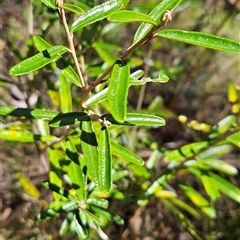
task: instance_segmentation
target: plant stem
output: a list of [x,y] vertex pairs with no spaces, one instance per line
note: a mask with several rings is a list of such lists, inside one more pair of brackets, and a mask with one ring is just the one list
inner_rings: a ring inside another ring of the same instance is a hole
[[83,92],[85,92],[86,88],[86,85],[83,77],[81,71],[77,58],[75,48],[73,42],[73,33],[69,31],[68,25],[66,20],[65,13],[64,9],[59,6],[59,11],[58,13],[62,21],[64,28],[64,29],[66,33],[69,45],[70,52],[72,56],[78,75],[80,79],[80,84],[82,87]]

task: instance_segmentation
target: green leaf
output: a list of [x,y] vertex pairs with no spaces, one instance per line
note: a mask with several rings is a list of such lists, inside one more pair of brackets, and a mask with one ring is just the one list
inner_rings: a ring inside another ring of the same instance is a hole
[[208,159],[201,159],[197,162],[200,164],[200,167],[205,167],[205,169],[211,169],[216,170],[223,173],[230,175],[234,175],[233,176],[238,174],[238,169],[233,166],[229,164],[224,161],[220,160],[212,159],[206,158]]
[[[163,14],[167,11],[173,10],[181,1],[182,0],[163,0],[148,14],[154,21],[158,26],[161,22]],[[133,44],[139,41],[141,39],[152,29],[153,25],[148,23],[142,23],[137,30],[134,36]]]
[[190,186],[179,184],[180,188],[184,191],[187,197],[198,207],[207,215],[211,218],[213,219],[216,218],[216,213],[214,208],[210,207],[210,205],[209,203],[200,193]]
[[67,52],[68,50],[69,49],[63,46],[54,46],[39,53],[31,57],[26,59],[12,67],[9,72],[11,74],[9,75],[17,76],[29,73],[39,69],[50,63],[59,59],[63,53]]
[[175,205],[181,208],[189,213],[193,216],[198,219],[201,219],[201,216],[197,210],[196,212],[196,209],[192,207],[188,204],[181,200],[177,198],[173,198],[172,200],[171,198],[171,202]]
[[68,176],[70,177],[72,184],[72,186],[75,190],[77,195],[80,200],[85,200],[86,198],[86,190],[87,178],[85,170],[85,167],[82,167],[79,160],[79,156],[76,148],[72,141],[69,138],[66,142],[66,154],[71,161],[69,165],[67,166]]
[[99,103],[107,99],[107,97],[108,87],[95,94],[91,97],[85,102],[86,106],[91,106],[95,104],[95,103]]
[[211,178],[220,191],[230,198],[239,203],[240,203],[240,189],[235,186],[231,183],[225,179],[213,173],[209,172],[209,177],[211,177]]
[[138,156],[126,148],[112,141],[110,142],[111,146],[112,154],[124,160],[124,161],[131,162],[135,164],[142,165],[144,164],[144,161]]
[[97,206],[101,208],[107,209],[109,204],[109,202],[105,199],[104,199],[88,198],[86,201],[87,204],[89,205],[93,205]]
[[65,218],[62,223],[59,231],[59,235],[62,236],[68,232],[69,228],[69,222],[67,218]]
[[164,119],[158,116],[145,114],[137,113],[127,113],[126,118],[126,123],[130,123],[132,125],[144,127],[156,127],[163,126],[166,124]]
[[96,6],[86,12],[77,19],[72,25],[70,29],[73,33],[74,32],[80,29],[93,23],[101,20],[105,18],[111,13],[120,9],[123,5],[121,1],[117,0],[111,0]]
[[92,46],[103,60],[110,66],[116,61],[116,57],[114,57],[114,56],[111,52],[114,48],[115,46],[113,45],[100,42],[95,41],[92,45]]
[[112,176],[111,172],[112,170],[112,166],[111,151],[110,146],[109,133],[107,128],[104,129],[100,131],[99,144],[98,160],[99,162],[99,177],[100,185],[101,189],[105,192],[109,192],[111,188],[112,182]]
[[174,150],[169,153],[167,153],[164,159],[166,161],[182,161],[187,158],[190,158],[196,155],[201,151],[207,147],[208,147],[209,143],[206,141],[201,141],[203,142],[192,143],[184,146],[179,149]]
[[74,201],[70,201],[62,205],[61,209],[66,212],[70,212],[76,210],[78,207],[77,201],[75,200],[76,201],[72,200]]
[[[64,76],[74,84],[77,86],[82,87],[81,84],[79,77],[76,72],[68,62],[66,61],[61,57],[60,59],[56,61],[56,64],[59,69],[61,69],[62,72]],[[39,36],[34,36],[33,39],[35,45],[39,51],[43,51],[47,49],[52,47],[51,45]]]
[[225,155],[231,152],[232,150],[232,146],[230,145],[222,145],[220,146],[215,146],[208,149],[199,154],[198,158],[202,160],[203,159],[212,159],[216,158],[215,159]]
[[150,16],[143,13],[138,12],[129,10],[122,10],[110,14],[107,19],[109,20],[107,21],[118,22],[145,22],[149,23],[153,25],[156,25],[155,21]]
[[143,77],[142,79],[132,78],[130,76],[130,85],[142,85],[148,82],[164,83],[168,82],[169,78],[168,76],[164,74],[160,74],[158,78],[154,79],[153,79],[149,77]]
[[85,209],[81,210],[85,213],[86,217],[90,219],[95,223],[98,225],[101,225],[102,223],[100,219],[90,212],[87,210]]
[[82,132],[81,135],[81,145],[85,160],[87,168],[87,171],[90,177],[94,183],[98,186],[99,184],[99,174],[98,155],[98,147],[96,137],[92,127],[92,122],[90,121],[84,121],[80,123],[80,128]]
[[14,141],[19,142],[32,143],[36,141],[46,142],[55,141],[59,139],[54,136],[48,135],[43,136],[35,134],[34,134],[31,132],[24,131],[8,130],[1,129],[0,132],[0,138],[9,141]]
[[210,197],[212,201],[217,201],[215,200],[219,199],[220,195],[219,190],[216,186],[213,180],[206,174],[202,174],[200,178],[201,178],[202,183],[206,192]]
[[7,116],[7,115],[12,116],[14,116],[29,119],[43,119],[50,120],[54,118],[59,112],[46,109],[32,109],[22,108],[18,108],[14,106],[2,106],[4,107],[0,107],[0,115]]
[[65,113],[73,111],[72,110],[72,97],[71,92],[70,85],[68,81],[63,74],[60,74],[59,78],[60,82],[59,88],[59,92],[61,107],[61,112]]
[[86,228],[81,225],[77,218],[74,219],[75,225],[75,230],[79,239],[87,239],[88,235],[88,232]]
[[63,3],[65,4],[60,7],[66,10],[70,11],[74,13],[80,14],[84,13],[84,10],[81,8],[75,5],[71,4]]
[[79,123],[83,121],[90,121],[90,117],[84,112],[68,112],[70,113],[59,114],[55,117],[49,122],[49,126],[54,127],[64,126],[71,125]]
[[54,9],[56,9],[55,1],[53,0],[42,0],[40,1],[48,7]]
[[32,183],[30,179],[27,178],[24,174],[20,173],[17,174],[17,175],[19,183],[21,184],[21,186],[25,193],[26,193],[30,196],[34,198],[39,198],[41,194],[40,193],[36,186]]
[[155,35],[157,36],[169,39],[183,42],[203,47],[217,50],[236,53],[240,53],[240,43],[233,40],[228,39],[209,34],[198,32],[191,31],[187,31],[175,29],[165,29],[160,31]]
[[128,63],[122,60],[117,60],[117,61],[114,65],[110,80],[109,80],[108,101],[110,111],[116,121],[122,123],[124,122],[126,117],[127,101],[129,82],[130,69]]
[[237,132],[232,134],[225,139],[227,140],[231,143],[238,147],[239,149],[240,147],[240,131]]
[[237,119],[235,115],[230,115],[219,121],[217,125],[213,127],[213,131],[214,130],[209,136],[210,139],[216,138],[226,133],[231,127],[235,127],[239,125],[238,124]]

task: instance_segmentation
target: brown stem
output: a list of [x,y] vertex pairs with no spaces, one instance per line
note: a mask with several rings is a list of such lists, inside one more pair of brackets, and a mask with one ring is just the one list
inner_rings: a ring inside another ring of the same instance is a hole
[[77,58],[75,48],[73,42],[73,33],[69,31],[68,25],[66,20],[65,13],[64,9],[59,6],[59,11],[58,13],[62,21],[64,28],[64,29],[66,33],[69,45],[70,52],[72,56],[78,75],[80,79],[80,83],[82,87],[83,92],[85,92],[86,89],[85,84],[81,71]]

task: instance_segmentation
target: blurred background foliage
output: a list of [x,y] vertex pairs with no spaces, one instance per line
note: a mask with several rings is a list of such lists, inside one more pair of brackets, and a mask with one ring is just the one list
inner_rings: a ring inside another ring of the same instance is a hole
[[[153,39],[133,53],[130,60],[132,69],[143,69],[146,75],[153,78],[164,72],[172,80],[165,84],[157,85],[150,83],[143,87],[130,87],[129,108],[141,110],[157,103],[156,113],[165,118],[167,123],[165,127],[158,129],[150,129],[146,132],[139,131],[134,133],[139,135],[130,142],[130,148],[134,150],[144,159],[149,159],[156,145],[171,150],[191,142],[198,141],[203,138],[205,133],[197,128],[197,123],[204,123],[215,126],[219,121],[232,113],[232,105],[229,101],[228,90],[231,84],[240,90],[239,79],[240,73],[239,56],[234,54],[219,52],[172,41]],[[57,109],[59,104],[56,77],[52,72],[53,66],[47,66],[44,72],[40,72],[36,77],[31,75],[15,78],[9,76],[8,71],[12,66],[21,60],[37,52],[31,40],[31,35],[39,35],[54,45],[66,43],[66,38],[61,25],[55,13],[43,5],[40,1],[14,0],[2,0],[0,12],[1,36],[0,42],[1,60],[1,71],[0,80],[1,106],[10,105],[21,107],[43,107],[51,109]],[[59,238],[58,231],[61,225],[61,219],[53,219],[47,222],[35,222],[34,218],[50,201],[50,193],[41,187],[40,181],[47,178],[48,168],[44,153],[40,151],[41,147],[32,144],[26,145],[1,140],[1,180],[0,190],[1,194],[0,202],[1,212],[1,239],[19,240],[28,239],[76,239],[71,233]],[[124,201],[110,201],[110,207],[111,211],[120,215],[126,221],[122,227],[111,223],[105,231],[111,239],[141,239],[145,240],[158,239],[178,239],[182,240],[193,239],[176,218],[177,213],[170,207],[165,207],[168,203],[152,197],[148,205],[140,207],[133,202],[130,198],[137,194],[139,184],[137,177],[130,177],[119,184],[119,189],[128,189],[127,194],[128,198]],[[207,32],[239,41],[240,10],[239,1],[221,0],[185,0],[173,13],[173,20],[168,27]],[[104,43],[111,43],[112,54],[117,57],[121,49],[125,49],[131,45],[133,35],[139,24],[132,24],[125,26],[102,21],[85,28],[81,39],[76,37],[75,42],[76,47],[81,40],[84,49],[77,49],[79,55],[83,54],[86,68],[85,77],[90,76],[90,82],[98,75],[102,68],[101,54],[99,48],[107,47]],[[215,204],[218,214],[215,220],[204,218],[200,221],[193,217],[192,222],[202,239],[227,239],[236,240],[240,238],[239,224],[240,220],[240,205],[223,195]],[[169,183],[174,189],[180,181],[190,183],[201,193],[205,194],[202,186],[197,179],[185,171],[178,173]],[[158,1],[132,0],[130,5],[132,9],[148,13]],[[236,147],[221,159],[240,169],[239,156],[240,150]],[[153,180],[166,165],[160,158],[155,167],[151,172]],[[74,0],[75,4],[87,9],[101,1],[82,1]],[[73,86],[73,99],[76,106],[79,101],[80,91]],[[230,176],[229,181],[239,188],[240,182],[240,176]],[[8,117],[7,122],[14,122],[16,127],[20,123],[13,117]],[[74,20],[75,16],[69,12],[68,18],[70,23]],[[178,194],[184,198],[183,189],[178,189]],[[93,232],[89,239],[99,239]],[[183,115],[184,121],[178,121],[178,115]],[[54,130],[57,135],[61,134],[60,129]],[[6,124],[6,118],[0,121]],[[181,199],[189,203],[190,199]],[[29,123],[26,120],[26,130]]]

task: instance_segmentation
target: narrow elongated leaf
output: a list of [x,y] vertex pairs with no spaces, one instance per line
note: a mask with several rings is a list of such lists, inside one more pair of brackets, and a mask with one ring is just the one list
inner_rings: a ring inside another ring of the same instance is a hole
[[158,78],[154,79],[147,77],[148,78],[144,77],[142,79],[130,78],[130,85],[142,85],[148,82],[164,83],[168,82],[169,78],[168,76],[164,74],[160,74]]
[[183,42],[203,47],[217,50],[236,53],[240,53],[240,43],[226,38],[219,37],[214,35],[198,32],[191,31],[187,31],[175,29],[165,29],[160,31],[155,35],[157,36],[169,39]]
[[216,170],[220,172],[225,173],[229,175],[237,175],[238,173],[238,169],[233,166],[225,162],[225,161],[213,159],[202,159],[198,161],[201,164],[199,165],[208,168],[206,169],[211,169]]
[[101,42],[97,42],[97,41],[92,44],[93,47],[99,55],[109,66],[113,64],[116,60],[116,56],[115,58],[114,55],[110,52],[113,50],[114,46],[113,47],[112,49],[111,46],[112,45],[108,46],[107,44]]
[[69,11],[79,14],[83,14],[84,12],[85,11],[81,8],[75,5],[71,4],[63,3],[65,4],[60,7],[62,8]]
[[214,208],[210,207],[210,203],[208,202],[206,198],[203,197],[200,193],[190,186],[179,184],[181,185],[179,185],[182,190],[184,190],[185,193],[188,198],[197,206],[207,215],[211,218],[216,218],[216,213]]
[[199,154],[198,158],[201,159],[212,159],[216,158],[215,159],[225,155],[231,152],[232,151],[232,147],[233,146],[225,144],[227,145],[215,146],[210,148],[206,150]]
[[48,135],[43,136],[34,134],[31,132],[24,131],[8,130],[1,129],[0,132],[0,138],[9,141],[14,141],[19,142],[32,143],[36,141],[46,142],[55,141],[59,139],[54,136]]
[[73,23],[71,27],[71,31],[74,32],[84,27],[93,23],[101,20],[105,18],[111,13],[120,9],[123,5],[121,1],[117,0],[111,0],[96,6],[86,12],[82,15]]
[[104,199],[88,198],[86,201],[87,204],[92,205],[93,205],[106,209],[108,208],[109,202],[105,199]]
[[232,134],[226,138],[227,140],[239,148],[240,148],[240,131],[237,132]]
[[200,176],[203,185],[206,192],[210,197],[212,201],[217,201],[215,200],[219,199],[220,195],[219,190],[216,186],[215,183],[208,175],[204,174],[205,175],[201,175],[201,178]]
[[138,156],[126,148],[122,146],[111,141],[110,143],[111,145],[112,154],[124,160],[124,161],[131,162],[135,164],[142,165],[144,164],[144,161]]
[[63,197],[61,196],[64,195],[65,191],[62,187],[61,172],[61,168],[59,164],[59,158],[58,151],[55,149],[51,149],[49,148],[47,152],[50,163],[49,182],[42,182],[53,191],[53,196],[54,200],[59,200]]
[[[81,83],[79,77],[74,69],[73,69],[71,65],[61,57],[60,59],[56,61],[57,66],[62,72],[64,76],[74,84],[77,86],[83,87],[81,85]],[[52,47],[51,45],[39,36],[34,36],[33,39],[35,45],[39,51],[43,51],[47,49]]]
[[146,127],[155,127],[164,126],[166,124],[164,119],[158,116],[145,114],[137,113],[127,113],[126,118],[126,122],[131,124],[132,125]]
[[106,114],[100,117],[103,119],[105,118],[113,124],[131,126],[152,127],[157,127],[164,126],[166,123],[164,119],[158,116],[148,114],[136,113],[127,113],[126,115],[125,122],[121,123],[117,122],[113,117],[111,114]]
[[80,200],[85,200],[86,198],[86,189],[87,179],[86,174],[83,170],[79,160],[79,156],[77,150],[75,146],[72,142],[71,140],[67,140],[66,145],[66,154],[71,160],[71,161],[67,168],[68,172],[68,176],[70,177],[72,184],[72,186],[75,190],[77,195]]
[[99,174],[98,155],[98,147],[96,137],[92,127],[92,122],[90,121],[84,121],[80,123],[80,128],[82,132],[81,135],[81,145],[85,160],[87,168],[87,171],[90,177],[97,186],[99,185]]
[[85,106],[90,106],[96,104],[94,103],[99,103],[107,99],[107,97],[108,87],[95,94],[91,97],[88,99],[87,100],[85,104],[87,105]]
[[64,113],[71,112],[72,110],[72,97],[71,92],[70,85],[68,81],[62,73],[60,76],[60,79],[59,92],[61,107],[61,111]]
[[39,53],[31,57],[26,59],[12,67],[9,72],[11,75],[16,76],[17,76],[29,73],[39,69],[50,63],[59,59],[63,53],[67,52],[68,50],[69,49],[64,46],[54,46]]
[[102,223],[100,219],[90,212],[85,209],[81,210],[85,213],[86,217],[90,219],[95,223],[98,225],[101,225]]
[[174,150],[167,154],[164,159],[166,161],[181,161],[187,158],[193,157],[193,156],[197,154],[208,146],[210,144],[206,141],[201,142],[193,143],[184,146],[179,149]]
[[79,123],[83,121],[90,121],[90,117],[84,112],[68,112],[70,113],[60,114],[58,115],[52,119],[53,120],[49,122],[49,126],[54,127],[64,126],[71,125]]
[[109,83],[108,98],[108,100],[110,111],[116,121],[123,123],[126,117],[127,101],[129,82],[130,69],[128,64],[124,61],[122,60],[118,60],[114,66],[113,69]]
[[100,131],[99,144],[99,152],[98,156],[99,164],[99,176],[100,186],[103,191],[107,192],[111,189],[112,181],[111,173],[112,169],[112,164],[111,153],[109,135],[108,130],[107,128]]
[[157,25],[156,24],[153,18],[146,14],[134,11],[128,10],[122,10],[113,13],[108,16],[108,21],[119,22],[145,22],[149,23],[153,25]]
[[88,232],[86,228],[82,226],[80,222],[79,223],[78,219],[76,219],[74,220],[75,224],[75,230],[79,239],[87,239],[88,235]]
[[2,106],[4,107],[0,107],[0,115],[7,116],[7,115],[12,116],[14,116],[29,119],[43,119],[50,120],[54,118],[59,112],[46,109],[32,109],[22,108],[18,108],[14,106]]
[[54,9],[56,9],[55,1],[53,0],[41,0],[42,4],[43,3],[48,7]]
[[240,203],[240,189],[235,186],[231,183],[225,179],[213,173],[209,172],[209,177],[211,177],[211,178],[220,191],[230,198],[239,203]]
[[[181,1],[182,0],[163,0],[148,14],[155,22],[158,26],[160,24],[162,19],[161,19],[164,13],[167,11],[173,10]],[[133,44],[139,41],[141,39],[152,29],[153,25],[148,23],[142,23],[137,30],[134,36]]]

